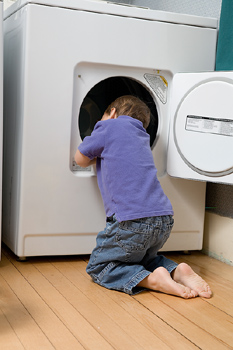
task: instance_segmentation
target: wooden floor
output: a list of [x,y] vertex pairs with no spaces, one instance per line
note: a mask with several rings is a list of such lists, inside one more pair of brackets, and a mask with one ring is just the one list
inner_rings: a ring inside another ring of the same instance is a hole
[[67,257],[32,258],[25,262],[18,262],[15,257],[7,248],[2,247],[2,260],[0,264],[0,350],[30,349],[47,350],[53,349],[70,350],[88,349],[95,350],[122,349],[126,350],[153,349],[165,350],[211,349],[209,350],[233,349],[233,267],[227,265],[197,252],[190,255],[176,254],[168,254],[169,257],[178,262],[184,261],[189,263],[196,272],[206,279],[214,292],[214,296],[208,300],[198,298],[186,300],[176,297],[153,292],[144,292],[133,297],[122,293],[107,290],[93,283],[85,271],[88,256]]

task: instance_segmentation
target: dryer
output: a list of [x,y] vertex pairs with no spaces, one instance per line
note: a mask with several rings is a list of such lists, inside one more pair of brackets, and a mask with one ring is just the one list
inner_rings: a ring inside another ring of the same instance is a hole
[[170,114],[171,89],[174,75],[179,72],[201,72],[214,70],[217,29],[217,20],[119,5],[102,1],[78,0],[20,0],[6,10],[4,18],[5,68],[4,153],[3,234],[3,241],[20,257],[43,255],[89,254],[95,245],[96,234],[105,227],[105,215],[98,187],[94,168],[81,169],[74,163],[74,155],[83,138],[90,133],[108,104],[117,97],[124,94],[134,94],[147,102],[151,109],[152,116],[148,131],[151,138],[151,146],[160,181],[173,206],[175,214],[175,224],[171,236],[162,250],[189,250],[202,248],[205,201],[205,182],[192,181],[172,177],[167,174],[167,154]]
[[167,170],[169,174],[176,177],[220,183],[233,184],[233,159],[232,155],[233,143],[233,71],[227,72],[214,72],[190,74],[176,74],[173,79],[173,85],[171,103],[171,123],[169,139],[168,156],[168,163]]

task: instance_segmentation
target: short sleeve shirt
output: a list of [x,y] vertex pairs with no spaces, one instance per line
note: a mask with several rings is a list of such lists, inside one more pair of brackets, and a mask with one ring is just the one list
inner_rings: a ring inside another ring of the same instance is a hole
[[150,147],[150,138],[140,121],[129,116],[122,115],[115,119],[100,121],[96,124],[91,136],[87,136],[79,147],[79,151],[90,159],[97,158],[97,175],[98,183],[107,216],[111,216],[115,214],[118,221],[123,221],[137,219],[145,217],[168,215],[173,215],[172,205],[164,192],[157,177],[157,172]]

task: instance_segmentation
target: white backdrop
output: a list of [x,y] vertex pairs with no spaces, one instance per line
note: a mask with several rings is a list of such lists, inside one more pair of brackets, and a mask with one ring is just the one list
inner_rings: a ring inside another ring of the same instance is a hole
[[[190,14],[200,16],[219,18],[220,16],[221,4],[221,0],[117,0],[111,0],[110,2],[129,4],[131,5],[147,7],[153,9],[182,13]],[[6,8],[12,4],[16,0],[4,0],[4,8]]]
[[221,0],[163,0],[121,0],[115,1],[117,0],[111,0],[111,2],[122,3],[146,7],[153,9],[174,12],[189,14],[200,16],[218,18],[219,20],[221,8]]

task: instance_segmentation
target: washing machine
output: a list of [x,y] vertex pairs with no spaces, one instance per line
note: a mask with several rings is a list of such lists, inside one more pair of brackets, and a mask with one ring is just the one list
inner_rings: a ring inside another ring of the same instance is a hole
[[[174,76],[181,72],[210,72],[214,70],[217,32],[217,20],[213,19],[157,11],[144,8],[124,6],[102,1],[76,0],[20,0],[7,9],[4,15],[5,82],[4,87],[4,180],[3,203],[3,240],[19,258],[41,255],[89,254],[94,247],[97,233],[105,227],[105,214],[98,186],[94,167],[79,168],[74,160],[75,152],[85,136],[90,135],[96,122],[100,119],[108,104],[121,95],[132,94],[144,100],[151,109],[151,121],[147,130],[150,135],[152,152],[162,187],[172,203],[174,209],[175,223],[172,233],[163,250],[194,250],[202,248],[205,201],[205,181],[188,180],[191,176],[170,176],[167,172],[170,113]],[[182,161],[181,151],[177,151],[177,155],[169,154],[169,162],[180,156]],[[187,170],[192,169],[186,161]],[[194,111],[193,115],[203,115]],[[174,138],[175,147],[178,141]]]

